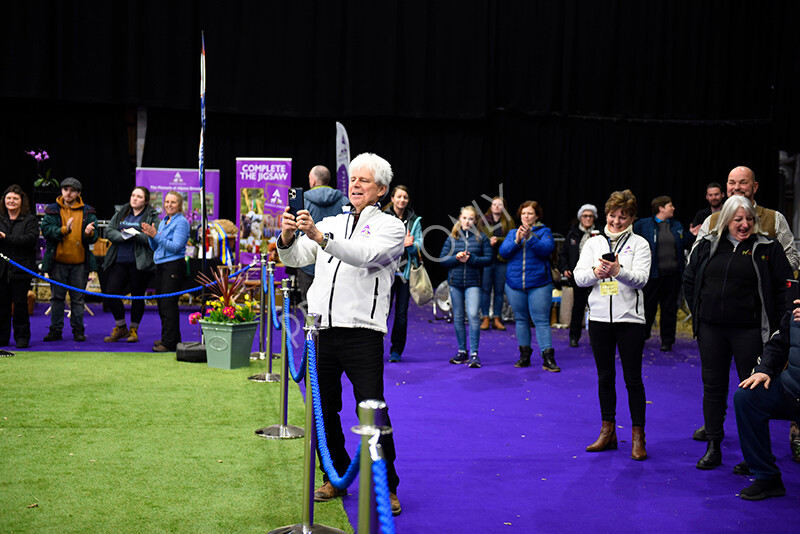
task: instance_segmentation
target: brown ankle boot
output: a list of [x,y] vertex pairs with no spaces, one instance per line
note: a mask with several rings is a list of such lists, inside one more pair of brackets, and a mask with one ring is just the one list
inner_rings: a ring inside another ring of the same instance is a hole
[[618,444],[616,435],[615,424],[614,422],[607,421],[603,421],[600,434],[596,441],[585,448],[587,452],[599,452],[618,448]]
[[506,328],[502,321],[499,317],[494,317],[492,327],[497,330],[504,331],[506,330]]
[[138,337],[138,327],[130,327],[129,330],[129,335],[127,339],[128,344],[129,343],[138,342],[139,338]]
[[643,427],[634,426],[632,429],[632,450],[631,455],[632,459],[641,461],[647,459],[647,453],[645,449],[645,433]]
[[115,326],[109,336],[104,337],[104,342],[116,342],[122,339],[127,339],[129,332],[127,326],[124,325],[120,326]]
[[490,326],[490,319],[488,316],[484,316],[481,323],[480,328],[480,330],[489,330]]

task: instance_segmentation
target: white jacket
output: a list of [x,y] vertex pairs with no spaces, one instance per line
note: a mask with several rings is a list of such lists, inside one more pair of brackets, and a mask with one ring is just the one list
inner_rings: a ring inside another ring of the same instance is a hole
[[390,305],[390,292],[399,259],[404,251],[405,228],[402,222],[394,216],[381,212],[377,206],[369,206],[363,209],[353,229],[354,215],[348,212],[325,218],[315,224],[320,232],[332,234],[325,249],[304,235],[300,236],[287,248],[278,248],[279,257],[284,264],[291,267],[300,267],[315,263],[315,277],[307,295],[309,313],[320,314],[319,327],[324,328],[334,327],[365,328],[387,333],[387,321]]
[[651,264],[651,252],[648,242],[640,236],[632,233],[617,253],[620,265],[620,271],[617,276],[605,281],[616,280],[618,284],[618,295],[612,296],[601,295],[600,282],[591,269],[600,264],[599,258],[604,254],[610,252],[609,242],[605,236],[595,236],[586,241],[573,274],[576,284],[581,287],[593,287],[588,300],[589,308],[589,316],[591,321],[608,322],[645,323],[644,302],[642,289],[648,281]]

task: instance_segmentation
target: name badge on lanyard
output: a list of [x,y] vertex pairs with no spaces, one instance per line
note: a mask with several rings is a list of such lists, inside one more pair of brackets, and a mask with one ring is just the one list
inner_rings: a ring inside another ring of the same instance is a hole
[[600,294],[603,296],[614,296],[619,294],[619,290],[618,283],[615,279],[611,281],[604,281],[599,283],[600,289]]

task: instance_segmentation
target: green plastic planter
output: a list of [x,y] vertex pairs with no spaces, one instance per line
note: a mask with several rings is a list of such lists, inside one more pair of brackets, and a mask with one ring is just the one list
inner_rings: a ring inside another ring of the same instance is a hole
[[232,323],[215,323],[200,320],[200,322],[204,335],[208,366],[223,369],[232,369],[249,366],[251,350],[255,334],[258,328],[258,322]]

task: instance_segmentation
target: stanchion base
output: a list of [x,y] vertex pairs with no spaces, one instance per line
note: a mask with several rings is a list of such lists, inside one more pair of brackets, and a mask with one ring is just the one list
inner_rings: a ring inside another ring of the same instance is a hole
[[304,429],[293,425],[271,425],[271,426],[259,429],[255,431],[255,434],[261,437],[269,439],[290,439],[301,438],[305,436]]
[[277,360],[281,358],[282,357],[281,353],[272,353],[272,358],[273,360]]
[[253,360],[265,360],[266,358],[267,353],[265,352],[251,352],[250,355],[250,359]]
[[334,534],[345,534],[345,532],[339,529],[322,525],[314,524],[310,527],[300,524],[295,524],[297,525],[285,526],[271,531],[267,534],[302,534],[311,533]]
[[268,373],[260,373],[248,377],[248,380],[256,382],[269,382],[271,383],[276,382],[280,382],[281,379],[279,374],[272,373],[266,374]]

